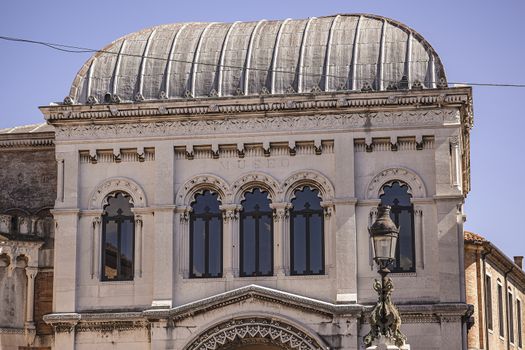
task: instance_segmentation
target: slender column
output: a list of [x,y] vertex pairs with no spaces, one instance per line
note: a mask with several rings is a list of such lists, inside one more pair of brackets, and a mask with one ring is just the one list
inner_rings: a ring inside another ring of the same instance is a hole
[[459,142],[459,138],[456,136],[450,138],[451,156],[451,160],[452,182],[452,186],[457,190],[461,191],[461,166],[460,162],[461,158],[460,155]]
[[291,207],[291,203],[271,203],[270,207],[274,210],[273,218],[274,232],[274,270],[278,276],[284,276],[289,273],[289,237],[288,231],[289,223],[289,210]]
[[320,203],[324,210],[324,250],[325,257],[324,261],[325,267],[325,274],[329,274],[331,269],[333,268],[333,262],[332,258],[333,254],[332,249],[332,236],[333,238],[332,229],[332,220],[335,209],[334,205],[332,201],[324,201]]
[[184,278],[189,278],[189,249],[190,251],[189,242],[189,218],[191,211],[191,206],[181,206],[176,208],[176,215],[178,216],[179,228],[178,240],[179,252],[179,259],[178,263],[179,267],[178,271],[180,275]]
[[141,215],[135,215],[135,243],[136,241],[135,249],[135,253],[136,259],[134,275],[142,279],[143,265],[143,243],[144,245],[143,238],[143,220]]
[[419,270],[419,268],[424,269],[425,249],[423,229],[423,212],[422,208],[418,207],[414,209],[415,240],[416,248],[419,252],[416,257],[416,266]]
[[100,252],[101,248],[100,244],[101,230],[101,217],[96,215],[92,222],[92,238],[91,243],[92,241],[91,252],[91,278],[99,277],[99,272]]
[[227,204],[219,206],[222,212],[223,218],[223,270],[224,276],[231,281],[236,274],[235,270],[239,268],[236,264],[237,259],[234,257],[239,254],[235,252],[238,251],[237,243],[238,239],[236,239],[234,231],[237,231],[239,215],[239,212],[242,206],[235,204]]
[[[377,217],[377,207],[378,206],[374,207],[370,210],[369,218],[369,222],[368,227],[369,227],[376,221]],[[369,264],[372,271],[374,269],[373,250],[372,243],[371,239],[368,240],[369,248]]]
[[57,196],[56,200],[60,202],[63,202],[64,198],[64,159],[58,158],[57,159]]
[[33,324],[34,320],[34,286],[35,278],[38,272],[38,267],[30,266],[26,266],[25,270],[27,278],[27,285],[26,308],[26,324],[31,325]]

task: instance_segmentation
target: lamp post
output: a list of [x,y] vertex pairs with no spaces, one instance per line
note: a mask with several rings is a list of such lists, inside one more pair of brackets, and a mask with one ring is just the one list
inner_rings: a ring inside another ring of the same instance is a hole
[[394,288],[392,280],[387,276],[390,271],[387,267],[396,260],[395,255],[399,233],[399,229],[390,218],[390,207],[379,205],[377,219],[368,230],[372,241],[373,251],[373,257],[379,268],[378,272],[381,277],[381,281],[375,280],[373,286],[374,290],[378,293],[378,301],[373,309],[369,319],[371,330],[364,338],[364,342],[367,347],[371,346],[373,342],[382,338],[398,347],[405,345],[406,337],[400,332],[401,320],[399,312],[391,300],[391,294]]

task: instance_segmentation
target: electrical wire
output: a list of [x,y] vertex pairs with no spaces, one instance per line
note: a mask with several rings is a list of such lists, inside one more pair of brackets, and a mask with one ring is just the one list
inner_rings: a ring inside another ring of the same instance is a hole
[[[151,60],[158,60],[175,62],[196,65],[210,66],[223,68],[227,68],[233,70],[239,70],[262,71],[267,72],[268,68],[260,68],[252,67],[248,68],[239,66],[229,65],[220,65],[215,63],[203,62],[197,62],[186,60],[177,59],[142,55],[116,52],[100,49],[94,49],[70,45],[33,40],[29,39],[4,36],[0,36],[0,40],[24,43],[29,44],[41,45],[52,49],[68,53],[93,53],[91,54],[101,53],[132,57]],[[450,84],[489,87],[500,87],[521,88],[525,88],[525,84],[501,83],[458,82],[447,82]],[[321,77],[326,76],[331,78],[346,79],[348,77],[329,74],[319,73],[308,73],[302,72],[303,76]],[[292,71],[271,69],[269,70],[277,73],[298,75],[297,71]],[[366,81],[377,78],[376,77],[369,79],[364,78],[360,79]],[[394,62],[390,63],[382,63],[385,64],[397,64]],[[419,61],[412,61],[412,63],[416,63]],[[359,65],[368,65],[366,64],[356,64]],[[390,82],[385,80],[384,82]],[[438,82],[430,82],[434,83]]]

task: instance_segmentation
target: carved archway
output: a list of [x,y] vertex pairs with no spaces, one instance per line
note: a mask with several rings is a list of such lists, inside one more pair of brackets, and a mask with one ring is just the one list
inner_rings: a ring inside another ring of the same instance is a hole
[[188,206],[197,192],[207,189],[218,193],[222,203],[226,203],[229,202],[230,193],[229,186],[225,180],[215,175],[207,174],[204,174],[195,176],[186,181],[180,188],[176,196],[176,203],[179,207],[183,205]]
[[318,172],[310,170],[302,170],[294,173],[282,182],[282,186],[284,193],[284,200],[290,202],[293,196],[293,192],[297,189],[300,189],[305,186],[310,186],[319,190],[319,192],[323,201],[328,201],[333,200],[335,193],[333,185],[326,176]]
[[246,174],[237,179],[231,186],[231,191],[234,195],[234,199],[235,203],[239,203],[243,200],[243,196],[245,192],[257,187],[261,188],[268,191],[270,198],[272,202],[279,202],[282,200],[281,196],[282,190],[278,182],[270,175],[264,173],[258,172],[251,172],[253,173]]
[[328,350],[327,346],[322,345],[322,341],[317,337],[311,335],[286,321],[278,320],[274,318],[259,317],[232,319],[213,326],[192,340],[183,350],[226,350],[241,349],[246,350],[251,346],[257,346],[271,350],[281,349],[290,350]]
[[390,184],[395,181],[400,181],[406,183],[408,187],[408,191],[412,196],[414,198],[426,198],[426,189],[423,181],[417,173],[407,168],[388,168],[378,173],[370,182],[366,189],[366,199],[377,199],[383,194],[382,190],[384,186]]
[[88,206],[89,209],[102,209],[106,203],[104,202],[109,194],[119,191],[125,192],[130,195],[132,203],[135,208],[146,207],[147,203],[145,192],[138,183],[128,178],[122,177],[117,177],[108,179],[99,184],[92,193]]

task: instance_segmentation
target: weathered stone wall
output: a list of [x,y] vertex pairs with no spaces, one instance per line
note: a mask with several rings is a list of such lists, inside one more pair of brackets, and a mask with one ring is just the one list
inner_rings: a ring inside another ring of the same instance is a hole
[[24,268],[15,267],[11,272],[8,267],[0,267],[0,328],[23,328],[25,319],[25,306],[27,286],[26,285],[26,276]]
[[43,149],[41,150],[13,150],[0,152],[0,184],[0,212],[6,212],[12,209],[21,209],[27,211],[32,214],[36,214],[40,209],[53,207],[56,196],[56,164],[55,160],[54,149]]

